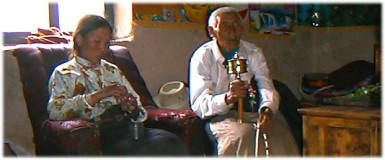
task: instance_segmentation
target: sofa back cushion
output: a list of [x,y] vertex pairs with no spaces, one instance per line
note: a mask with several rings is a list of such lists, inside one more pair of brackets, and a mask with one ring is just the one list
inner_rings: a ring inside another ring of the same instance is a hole
[[48,100],[48,83],[49,77],[55,67],[60,64],[68,60],[68,54],[70,50],[70,45],[43,45],[35,44],[33,45],[18,45],[14,50],[13,54],[16,58],[18,62],[20,73],[21,81],[23,85],[23,91],[26,102],[28,108],[28,112],[34,131],[34,136],[38,133],[41,123],[48,118],[48,114],[46,108]]

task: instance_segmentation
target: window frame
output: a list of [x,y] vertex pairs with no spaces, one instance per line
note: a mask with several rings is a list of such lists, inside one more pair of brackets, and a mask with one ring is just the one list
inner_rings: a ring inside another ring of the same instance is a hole
[[[27,44],[27,42],[26,38],[31,34],[31,31],[25,32],[3,32],[3,46],[11,46],[19,44]],[[52,27],[56,27],[60,29],[59,9],[58,4],[57,2],[50,2],[48,3],[49,7],[49,26]],[[114,28],[114,4],[112,3],[104,2],[105,11],[106,15],[105,14],[106,19],[110,22],[113,28]]]

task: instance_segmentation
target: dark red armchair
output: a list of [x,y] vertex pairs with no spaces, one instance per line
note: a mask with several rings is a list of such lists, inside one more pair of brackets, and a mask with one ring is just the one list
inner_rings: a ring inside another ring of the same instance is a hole
[[[19,66],[24,95],[28,109],[28,113],[32,124],[36,149],[36,155],[100,155],[100,142],[94,124],[89,122],[80,120],[60,121],[49,120],[46,106],[48,99],[48,91],[47,86],[50,75],[56,66],[68,60],[68,56],[71,49],[71,45],[57,44],[30,44],[26,45],[18,45],[15,49],[13,53],[17,60]],[[141,76],[135,63],[128,49],[124,47],[115,45],[110,47],[110,52],[106,58],[118,66],[124,73],[135,90],[141,97],[141,102],[148,112],[148,118],[145,122],[145,127],[161,128],[173,132],[181,138],[189,148],[192,155],[204,155],[206,151],[211,151],[207,147],[209,142],[203,128],[203,122],[190,110],[181,111],[175,110],[158,108],[147,88],[146,84]]]

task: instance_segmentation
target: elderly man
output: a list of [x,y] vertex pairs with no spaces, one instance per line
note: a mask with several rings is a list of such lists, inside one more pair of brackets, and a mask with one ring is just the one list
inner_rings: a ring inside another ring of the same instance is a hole
[[[240,39],[244,28],[238,12],[234,8],[228,7],[221,7],[212,12],[208,22],[208,32],[212,40],[201,45],[193,54],[190,61],[190,78],[189,82],[191,107],[194,112],[200,117],[209,121],[210,129],[213,135],[218,143],[217,148],[219,156],[252,156],[256,155],[255,146],[256,138],[255,130],[253,124],[258,124],[261,131],[267,134],[270,144],[270,155],[284,156],[293,155],[299,155],[298,149],[295,141],[284,118],[278,109],[280,100],[280,96],[274,87],[272,79],[269,76],[269,70],[265,58],[261,49],[255,45]],[[249,111],[256,110],[256,112],[243,112],[243,123],[238,122],[237,104],[239,100],[248,96],[251,83],[255,83],[258,89],[255,93],[259,93],[259,106],[253,106],[256,108],[245,108],[244,111]],[[240,75],[240,79],[235,77],[233,74],[228,74],[228,60],[233,58],[236,55],[247,60],[247,72]],[[264,143],[260,143],[258,155],[264,155]]]

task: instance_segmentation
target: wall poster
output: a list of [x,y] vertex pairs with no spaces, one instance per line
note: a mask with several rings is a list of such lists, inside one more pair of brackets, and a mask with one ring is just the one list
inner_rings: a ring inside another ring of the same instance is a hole
[[270,34],[283,35],[294,34],[294,29],[296,25],[296,4],[249,4],[250,22],[250,29],[254,29],[258,32],[264,34]]

